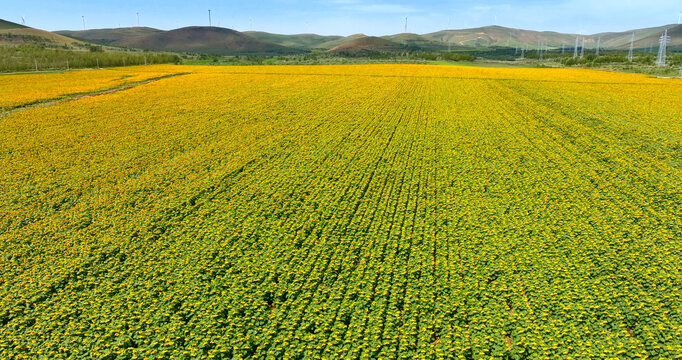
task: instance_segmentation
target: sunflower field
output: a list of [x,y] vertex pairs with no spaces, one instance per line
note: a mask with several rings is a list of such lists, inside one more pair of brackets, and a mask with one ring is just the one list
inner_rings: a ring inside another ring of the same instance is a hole
[[[339,66],[153,66],[68,73],[0,76],[0,105],[11,109],[0,117],[0,358],[26,359],[682,359],[682,80],[576,69],[514,69],[421,65],[343,65]],[[119,85],[131,80],[156,80],[121,91],[30,107],[20,105],[67,94]]]

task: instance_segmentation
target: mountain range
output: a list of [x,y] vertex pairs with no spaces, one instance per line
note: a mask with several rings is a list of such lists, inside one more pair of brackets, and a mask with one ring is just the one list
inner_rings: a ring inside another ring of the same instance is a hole
[[48,32],[5,21],[0,19],[0,44],[21,42],[37,38],[54,43],[85,42],[106,45],[161,51],[204,53],[219,55],[271,55],[303,53],[313,51],[326,51],[351,54],[372,52],[437,51],[452,49],[474,49],[499,47],[536,49],[540,45],[545,47],[573,49],[577,41],[579,46],[584,45],[586,49],[594,49],[599,41],[601,48],[607,50],[624,50],[630,48],[631,34],[635,34],[634,48],[639,49],[657,49],[660,36],[666,28],[671,39],[667,46],[669,50],[682,50],[682,25],[669,25],[618,32],[608,32],[588,35],[570,34],[547,31],[537,31],[494,26],[454,30],[445,30],[424,34],[404,33],[377,37],[358,34],[347,36],[335,36],[311,34],[284,35],[257,31],[240,32],[235,30],[218,27],[200,26],[186,27],[167,31],[146,27],[138,27]]

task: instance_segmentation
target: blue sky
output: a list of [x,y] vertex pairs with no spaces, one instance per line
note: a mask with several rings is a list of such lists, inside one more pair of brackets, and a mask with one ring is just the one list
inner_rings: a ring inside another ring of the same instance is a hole
[[533,0],[529,1],[509,0],[474,1],[470,0],[441,1],[437,0],[408,1],[404,0],[316,0],[310,1],[288,0],[253,0],[231,1],[205,0],[150,0],[142,1],[120,0],[65,0],[0,0],[0,18],[19,23],[24,15],[27,25],[48,30],[83,29],[81,16],[85,16],[86,29],[137,25],[136,12],[140,13],[140,24],[166,30],[184,26],[208,24],[208,9],[211,9],[213,25],[244,31],[252,29],[285,34],[309,33],[347,35],[358,33],[373,35],[384,35],[404,32],[404,17],[408,17],[408,32],[426,33],[448,28],[468,28],[494,24],[518,28],[588,34],[605,31],[622,31],[630,29],[676,23],[682,7],[682,0]]

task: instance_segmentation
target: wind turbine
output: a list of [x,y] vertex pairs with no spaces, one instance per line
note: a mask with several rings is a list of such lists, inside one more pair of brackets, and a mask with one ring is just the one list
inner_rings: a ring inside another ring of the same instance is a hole
[[137,20],[137,24],[139,28],[140,23],[139,16],[139,12],[136,12]]
[[209,25],[210,28],[212,26],[211,19],[211,11],[212,10],[208,9]]
[[83,30],[86,30],[85,24],[85,20],[83,15],[82,18],[83,26]]
[[405,17],[405,28],[404,32],[407,33],[408,31],[408,17]]
[[24,16],[20,17],[22,18],[22,25],[25,25],[25,20]]

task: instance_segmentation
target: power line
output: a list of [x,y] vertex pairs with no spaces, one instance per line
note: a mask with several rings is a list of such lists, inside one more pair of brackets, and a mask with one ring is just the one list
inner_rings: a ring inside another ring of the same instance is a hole
[[666,65],[667,49],[667,42],[671,39],[668,35],[667,29],[666,29],[663,34],[660,38],[660,43],[658,56],[657,61],[657,65],[660,67],[665,67]]

